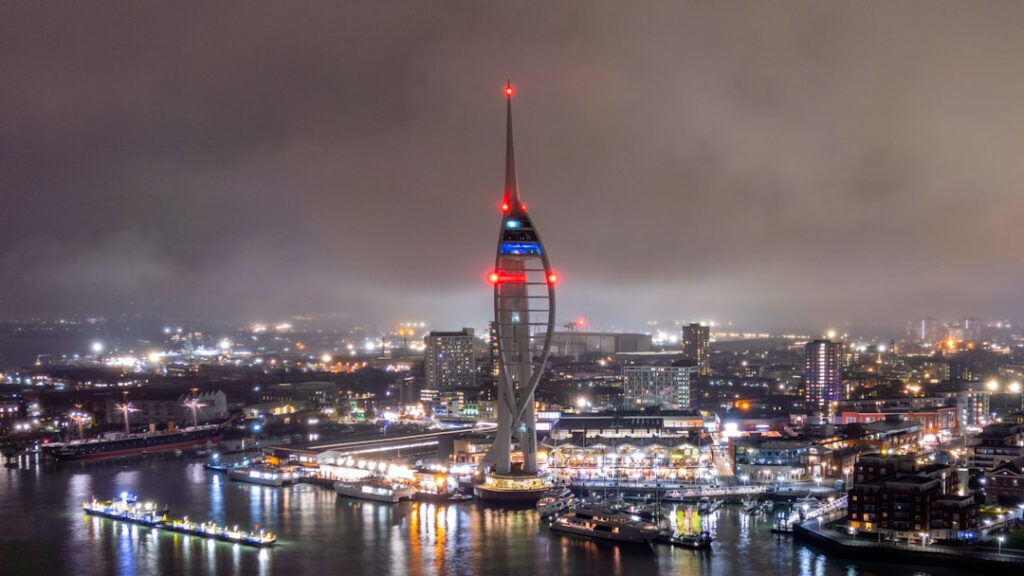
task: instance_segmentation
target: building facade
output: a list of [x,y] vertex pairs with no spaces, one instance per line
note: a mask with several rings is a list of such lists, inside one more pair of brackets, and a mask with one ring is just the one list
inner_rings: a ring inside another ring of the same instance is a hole
[[806,410],[821,422],[831,422],[840,399],[842,387],[842,343],[823,339],[808,343],[805,347],[805,375],[804,379]]
[[624,408],[629,409],[655,407],[665,410],[688,410],[690,406],[690,392],[691,380],[698,372],[698,367],[687,365],[668,365],[628,364],[623,366],[623,398]]
[[696,323],[692,323],[683,327],[682,332],[682,342],[684,357],[686,359],[695,362],[697,367],[697,375],[703,377],[711,375],[709,357],[710,327]]
[[424,366],[425,368],[426,388],[436,390],[447,390],[463,387],[476,387],[476,367],[474,330],[466,327],[460,331],[452,331],[448,332],[432,331],[424,338],[425,348]]

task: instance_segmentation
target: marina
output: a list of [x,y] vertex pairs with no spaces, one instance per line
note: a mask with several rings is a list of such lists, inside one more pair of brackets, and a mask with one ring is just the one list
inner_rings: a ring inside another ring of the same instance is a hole
[[[353,574],[416,573],[426,575],[474,572],[474,566],[499,562],[492,574],[557,573],[581,576],[600,570],[651,574],[703,574],[711,576],[770,573],[813,574],[812,566],[823,566],[817,574],[885,574],[885,565],[864,557],[842,558],[797,539],[771,535],[772,517],[766,514],[746,515],[738,505],[727,504],[700,522],[712,539],[705,548],[690,549],[685,538],[673,543],[660,536],[652,547],[573,535],[551,530],[535,509],[506,509],[488,504],[402,501],[396,504],[337,497],[330,489],[303,483],[281,487],[227,481],[226,477],[204,470],[201,462],[183,462],[166,457],[148,459],[126,468],[112,462],[33,472],[22,470],[9,471],[0,485],[0,514],[28,519],[16,531],[0,526],[0,546],[12,541],[23,553],[5,554],[12,573],[65,574],[74,571],[102,574],[126,573],[124,566],[135,566],[135,573],[213,573],[272,574],[285,568],[300,573],[335,573],[338,565],[358,565]],[[273,547],[215,546],[218,538],[192,533],[192,541],[163,536],[187,534],[164,529],[150,530],[135,522],[106,522],[101,515],[85,521],[73,521],[93,494],[143,493],[146,499],[170,504],[175,516],[214,520],[220,525],[259,526],[280,538]],[[906,569],[935,576],[953,576],[956,572],[933,566],[926,569],[910,564]],[[13,496],[20,492],[61,496],[20,501]],[[62,531],[69,534],[55,543],[48,535]],[[671,503],[661,505],[665,518],[674,513]],[[196,537],[208,542],[197,555]]]

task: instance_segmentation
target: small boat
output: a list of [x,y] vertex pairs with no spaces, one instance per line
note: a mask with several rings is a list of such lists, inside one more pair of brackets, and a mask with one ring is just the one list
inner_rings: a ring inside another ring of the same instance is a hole
[[587,503],[557,517],[550,523],[550,529],[555,532],[560,532],[573,535],[618,542],[648,544],[659,535],[659,528],[651,523],[637,520],[632,516]]
[[656,523],[662,515],[661,506],[655,503],[648,503],[646,504],[637,504],[631,505],[621,510],[626,513],[637,517],[643,520]]
[[723,501],[719,499],[712,500],[706,496],[700,498],[697,505],[697,509],[700,514],[705,515],[711,514],[723,505]]
[[453,493],[449,496],[448,500],[454,502],[469,501],[473,499],[472,494],[468,494],[460,490]]
[[542,518],[549,518],[555,516],[572,508],[577,503],[575,498],[570,491],[568,495],[560,496],[547,496],[543,497],[538,501],[536,506]]
[[668,490],[664,495],[663,500],[668,501],[683,501],[683,494],[678,490]]
[[562,486],[556,486],[547,490],[542,496],[542,498],[565,498],[569,497],[574,496],[572,492],[568,487]]
[[755,497],[751,497],[745,499],[741,501],[745,513],[750,514],[755,513],[760,507],[760,503]]
[[710,548],[711,544],[714,539],[706,532],[683,534],[676,533],[658,539],[658,541],[672,545],[697,550],[702,550]]
[[295,472],[290,468],[284,467],[262,466],[237,467],[227,468],[227,474],[230,479],[237,481],[278,487],[287,484],[291,484],[295,482]]

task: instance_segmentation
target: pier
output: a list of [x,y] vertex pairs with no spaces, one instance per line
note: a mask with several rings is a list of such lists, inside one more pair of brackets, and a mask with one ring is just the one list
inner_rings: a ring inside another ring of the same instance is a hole
[[1024,552],[976,545],[952,546],[934,544],[914,545],[886,541],[880,542],[858,538],[823,527],[816,520],[792,524],[792,534],[796,539],[845,557],[865,559],[893,564],[900,563],[954,566],[968,570],[983,569],[1018,573],[1024,560]]

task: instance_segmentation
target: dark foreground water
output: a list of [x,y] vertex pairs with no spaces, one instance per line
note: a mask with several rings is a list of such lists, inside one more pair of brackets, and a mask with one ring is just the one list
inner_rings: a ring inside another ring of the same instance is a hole
[[[710,523],[718,538],[709,554],[662,546],[610,545],[550,533],[533,510],[507,511],[470,502],[450,505],[411,503],[388,505],[342,499],[326,489],[308,485],[274,488],[238,483],[203,469],[199,461],[152,459],[128,463],[72,464],[59,467],[0,470],[0,574],[52,575],[257,574],[343,574],[356,576],[478,574],[497,575],[616,574],[640,576],[659,574],[757,575],[780,574],[818,575],[927,574],[950,576],[956,572],[926,568],[862,563],[831,557],[771,532],[768,517],[746,517],[738,507],[725,507],[713,516]],[[171,515],[267,529],[279,534],[279,544],[267,551],[84,516],[80,504],[94,495],[105,500],[125,490],[171,506]]]

